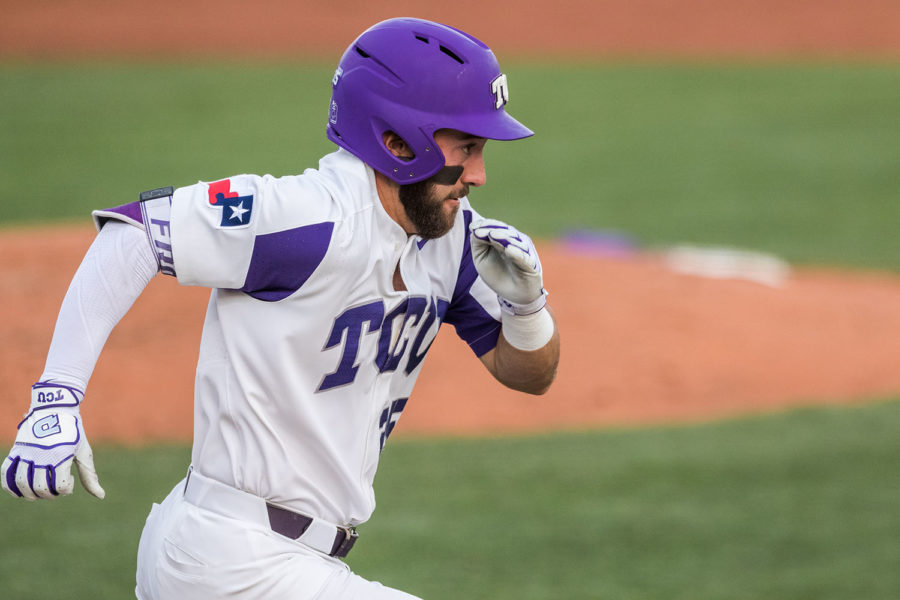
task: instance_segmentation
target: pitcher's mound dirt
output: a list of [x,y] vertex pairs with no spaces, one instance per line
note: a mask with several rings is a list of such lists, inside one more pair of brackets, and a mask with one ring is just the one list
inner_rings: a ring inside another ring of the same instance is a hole
[[[719,280],[673,273],[652,255],[604,258],[570,252],[558,244],[540,246],[550,298],[560,325],[564,350],[556,384],[546,396],[534,397],[509,391],[494,382],[449,326],[443,328],[430,353],[412,399],[397,430],[398,435],[442,433],[490,433],[703,419],[776,409],[786,405],[838,402],[891,395],[900,391],[900,278],[886,274],[796,270],[780,289],[741,280]],[[208,291],[182,287],[169,277],[158,276],[111,335],[93,376],[83,411],[91,440],[137,441],[191,438],[193,373]],[[0,271],[0,293],[6,318],[0,322],[0,439],[11,439],[18,419],[28,405],[28,387],[41,373],[57,312],[70,279],[94,235],[91,227],[57,226],[43,230],[27,229],[0,232],[0,252],[6,258]]]

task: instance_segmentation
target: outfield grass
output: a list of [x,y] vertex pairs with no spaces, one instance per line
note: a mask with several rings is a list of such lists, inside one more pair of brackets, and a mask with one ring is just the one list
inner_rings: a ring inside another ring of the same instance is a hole
[[[774,252],[792,261],[900,269],[900,201],[900,65],[679,65],[529,66],[508,65],[512,94],[509,110],[538,132],[533,140],[488,146],[489,184],[471,196],[482,212],[513,222],[538,237],[556,236],[575,226],[624,231],[648,246],[683,242],[731,245]],[[91,209],[135,200],[137,192],[164,185],[183,185],[244,172],[282,174],[297,173],[334,147],[323,137],[332,65],[0,65],[0,172],[1,224],[85,217]]]
[[[693,600],[895,599],[900,596],[900,515],[895,460],[900,453],[900,400],[847,408],[819,408],[704,425],[492,439],[392,440],[385,450],[376,484],[379,506],[348,561],[358,573],[433,600],[445,598],[538,599],[563,598]],[[28,503],[0,497],[0,577],[6,598],[124,598],[132,592],[137,539],[151,500],[160,500],[184,471],[189,449],[175,446],[132,449],[105,446],[94,449],[108,498],[100,503],[78,488],[76,496],[48,503]]]

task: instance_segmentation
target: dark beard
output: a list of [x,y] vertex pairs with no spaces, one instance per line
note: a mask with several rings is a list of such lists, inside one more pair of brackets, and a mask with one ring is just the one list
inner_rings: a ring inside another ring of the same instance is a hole
[[450,218],[445,216],[443,209],[443,200],[435,197],[433,177],[423,181],[411,184],[401,185],[399,191],[399,198],[405,210],[407,216],[416,229],[416,233],[424,239],[436,239],[446,234],[452,227],[455,217],[455,211]]

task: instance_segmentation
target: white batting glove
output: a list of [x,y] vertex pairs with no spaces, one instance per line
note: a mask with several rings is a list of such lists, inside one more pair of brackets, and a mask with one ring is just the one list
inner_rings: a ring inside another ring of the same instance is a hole
[[73,462],[77,467],[82,484],[89,493],[101,499],[106,495],[99,483],[90,446],[85,435],[79,409],[83,394],[80,390],[66,386],[47,383],[37,383],[32,388],[32,399],[29,412],[19,425],[17,437],[8,457],[3,462],[0,474],[0,484],[11,495],[33,500],[71,494],[74,489],[74,479],[71,469]]
[[546,305],[546,293],[543,288],[541,266],[537,252],[531,239],[510,225],[494,219],[481,219],[470,224],[470,240],[474,265],[482,279],[498,296],[502,310],[510,314],[525,315],[536,313]]

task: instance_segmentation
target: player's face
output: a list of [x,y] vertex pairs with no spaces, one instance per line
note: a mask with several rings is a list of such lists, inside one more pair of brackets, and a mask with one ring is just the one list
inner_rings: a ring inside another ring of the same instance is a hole
[[425,239],[433,239],[445,235],[453,226],[459,207],[459,198],[467,196],[470,187],[476,187],[484,184],[486,180],[483,152],[487,140],[453,130],[439,130],[434,137],[445,158],[445,168],[430,178],[418,183],[400,186],[399,198],[409,219],[420,236]]

